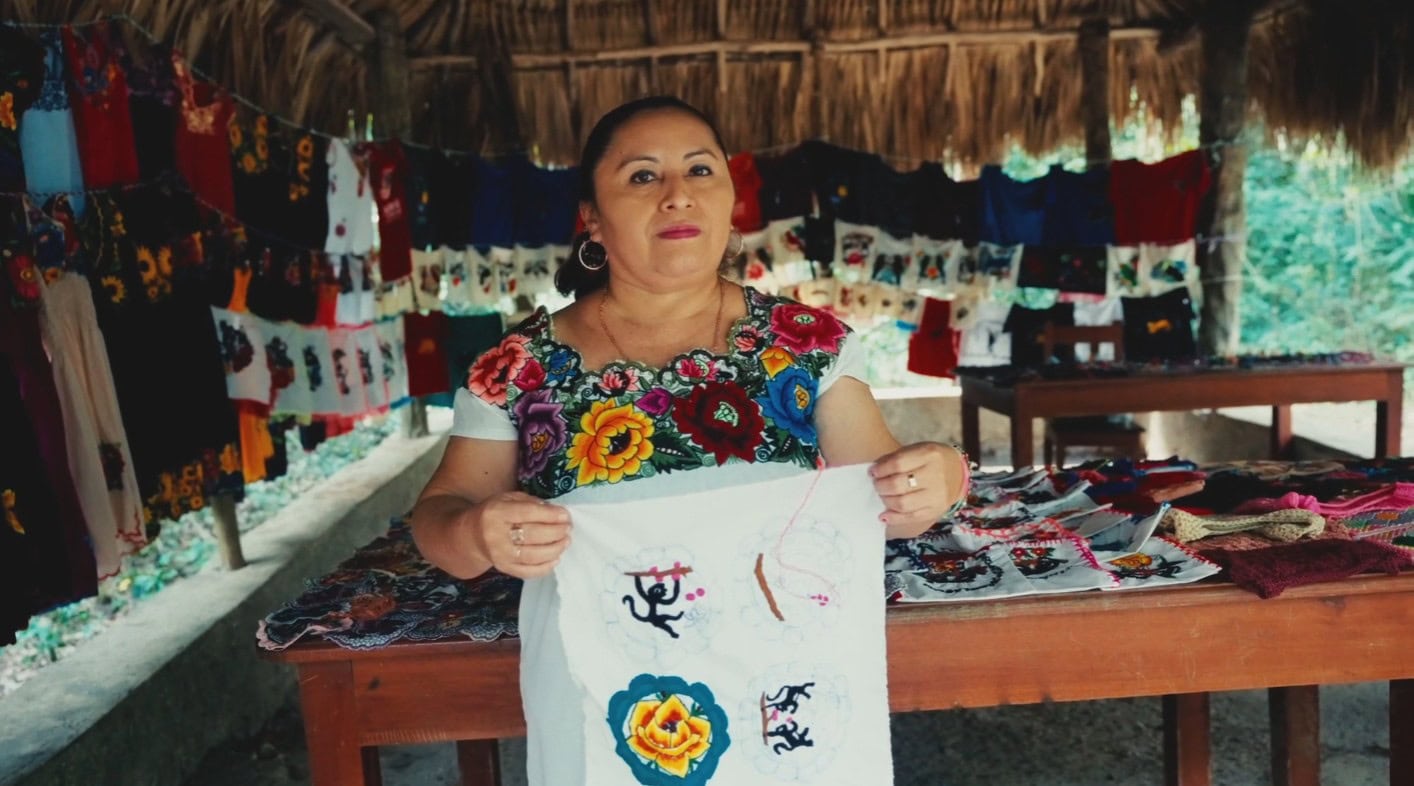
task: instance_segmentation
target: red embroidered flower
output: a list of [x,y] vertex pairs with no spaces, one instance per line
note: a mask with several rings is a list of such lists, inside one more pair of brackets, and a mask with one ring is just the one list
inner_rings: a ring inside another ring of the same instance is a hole
[[525,393],[539,389],[546,382],[547,376],[543,365],[532,357],[525,364],[515,378],[515,385]]
[[21,300],[34,301],[40,297],[41,293],[40,276],[33,259],[27,254],[15,254],[6,260],[9,275],[16,294]]
[[763,345],[764,339],[759,328],[753,325],[744,325],[735,336],[733,341],[738,351],[747,354],[753,353]]
[[831,352],[838,351],[841,341],[846,334],[845,326],[833,316],[821,310],[798,304],[782,304],[771,311],[771,326],[777,337],[777,344],[798,354],[820,349]]
[[749,462],[756,460],[754,450],[761,442],[764,423],[759,404],[749,398],[739,385],[717,382],[707,382],[695,387],[688,396],[676,399],[673,405],[672,416],[678,428],[696,443],[714,455],[719,465],[724,463],[728,457],[735,456]]
[[679,360],[676,365],[676,371],[680,376],[690,379],[704,379],[713,375],[715,371],[715,361],[708,360],[704,362],[692,357],[686,357]]
[[631,367],[606,371],[601,378],[600,387],[611,395],[615,395],[627,392],[637,392],[641,389],[638,369]]
[[525,336],[513,335],[507,337],[500,345],[484,353],[470,368],[466,385],[470,392],[489,403],[499,406],[505,405],[508,385],[532,359],[526,345],[528,340]]

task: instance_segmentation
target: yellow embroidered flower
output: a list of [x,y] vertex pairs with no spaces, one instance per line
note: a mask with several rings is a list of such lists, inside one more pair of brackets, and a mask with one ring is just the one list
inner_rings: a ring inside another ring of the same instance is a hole
[[230,146],[234,150],[240,147],[243,143],[243,133],[239,124],[235,122],[229,123],[228,132]]
[[269,116],[261,114],[257,116],[255,120],[255,131],[258,136],[265,136],[268,132]]
[[219,457],[219,463],[222,474],[227,475],[238,473],[242,471],[242,463],[241,458],[235,443],[228,443],[222,450]]
[[258,160],[263,163],[268,161],[269,153],[268,144],[263,137],[256,140],[255,150]]
[[299,157],[304,158],[309,158],[313,156],[314,150],[314,142],[312,136],[306,135],[301,137],[296,146],[296,151]]
[[126,288],[121,279],[113,275],[108,275],[101,278],[100,282],[107,293],[112,303],[119,304],[123,302],[126,298]]
[[1141,553],[1137,553],[1111,560],[1110,563],[1119,567],[1133,570],[1138,569],[1145,568],[1152,564],[1152,558],[1145,554]]
[[643,463],[653,455],[654,449],[651,440],[655,429],[651,418],[634,408],[632,404],[619,405],[615,398],[600,402],[595,402],[580,420],[581,433],[575,434],[571,445],[566,454],[569,460],[566,465],[568,469],[578,469],[577,484],[584,485],[597,481],[619,482],[626,476],[637,475]]
[[241,170],[247,174],[255,174],[258,170],[258,163],[254,154],[246,152],[241,157],[240,162]]
[[760,358],[769,378],[773,378],[782,370],[795,364],[795,357],[786,349],[779,347],[771,347],[761,352]]
[[17,130],[17,121],[14,109],[14,95],[10,92],[0,92],[0,127],[12,130]]
[[693,715],[676,695],[671,695],[664,701],[651,699],[638,702],[634,708],[629,725],[632,735],[628,740],[630,748],[639,755],[655,763],[665,771],[679,777],[686,776],[693,761],[703,756],[710,749],[711,723],[704,717]]
[[14,510],[16,503],[16,495],[13,490],[7,488],[0,492],[0,506],[3,506],[6,520],[11,529],[18,534],[23,535],[27,533]]

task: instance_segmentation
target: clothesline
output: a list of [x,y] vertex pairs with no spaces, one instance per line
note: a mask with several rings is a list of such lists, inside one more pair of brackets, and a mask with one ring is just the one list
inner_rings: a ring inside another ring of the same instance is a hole
[[[0,20],[0,24],[21,28],[36,29],[61,29],[65,27],[85,27],[110,22],[121,22],[130,25],[148,39],[151,44],[172,48],[159,37],[129,14],[117,13],[87,22],[68,24],[41,23]],[[236,102],[285,126],[329,140],[354,140],[316,129],[272,111],[235,91],[222,86],[222,90]],[[400,144],[417,149],[438,151],[446,155],[478,157],[491,160],[518,155],[526,155],[531,151],[519,150],[489,155],[467,150],[441,147],[413,141],[399,139]],[[768,155],[793,150],[808,140],[799,140],[746,151],[756,155]],[[1208,151],[1246,144],[1239,138],[1206,143],[1190,149]],[[912,164],[925,159],[888,153],[878,153],[879,157],[892,163]],[[219,80],[189,62],[186,67],[195,75],[210,83],[220,85]],[[378,142],[390,141],[395,137],[376,137],[366,133],[363,141]],[[1109,160],[1097,160],[1085,159],[1086,166],[1109,163]],[[821,141],[828,141],[827,137],[815,137]]]

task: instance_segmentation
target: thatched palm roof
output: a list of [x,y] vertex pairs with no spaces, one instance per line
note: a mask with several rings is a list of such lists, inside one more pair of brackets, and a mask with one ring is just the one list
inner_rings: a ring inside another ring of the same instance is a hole
[[1259,5],[1249,65],[1253,110],[1272,129],[1331,135],[1341,130],[1366,164],[1386,166],[1406,152],[1414,125],[1414,4],[1406,0],[125,0],[0,0],[0,17],[45,22],[80,21],[111,12],[127,13],[164,40],[183,48],[198,66],[232,89],[277,113],[331,132],[343,131],[350,108],[361,117],[373,108],[369,83],[381,18],[407,46],[413,140],[488,153],[533,148],[548,162],[572,162],[592,120],[617,103],[647,92],[673,92],[716,114],[733,149],[763,149],[821,136],[839,144],[916,159],[995,160],[1012,140],[1037,152],[1082,139],[1080,71],[1075,32],[1084,19],[1106,18],[1111,28],[1111,114],[1118,121],[1141,112],[1164,128],[1176,129],[1183,97],[1198,90],[1200,63],[1195,24],[1209,4],[1251,1]]

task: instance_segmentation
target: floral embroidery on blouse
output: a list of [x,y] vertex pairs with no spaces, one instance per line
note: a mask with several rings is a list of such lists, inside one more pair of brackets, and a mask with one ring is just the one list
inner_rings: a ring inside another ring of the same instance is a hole
[[726,355],[699,349],[684,353],[661,369],[629,361],[614,361],[597,371],[586,370],[577,351],[554,340],[549,312],[541,308],[471,365],[464,385],[477,398],[507,410],[519,439],[518,477],[525,491],[548,499],[593,484],[624,482],[665,473],[737,462],[787,462],[813,469],[821,458],[813,418],[820,377],[836,362],[849,328],[827,312],[746,288],[747,314],[731,328]]

